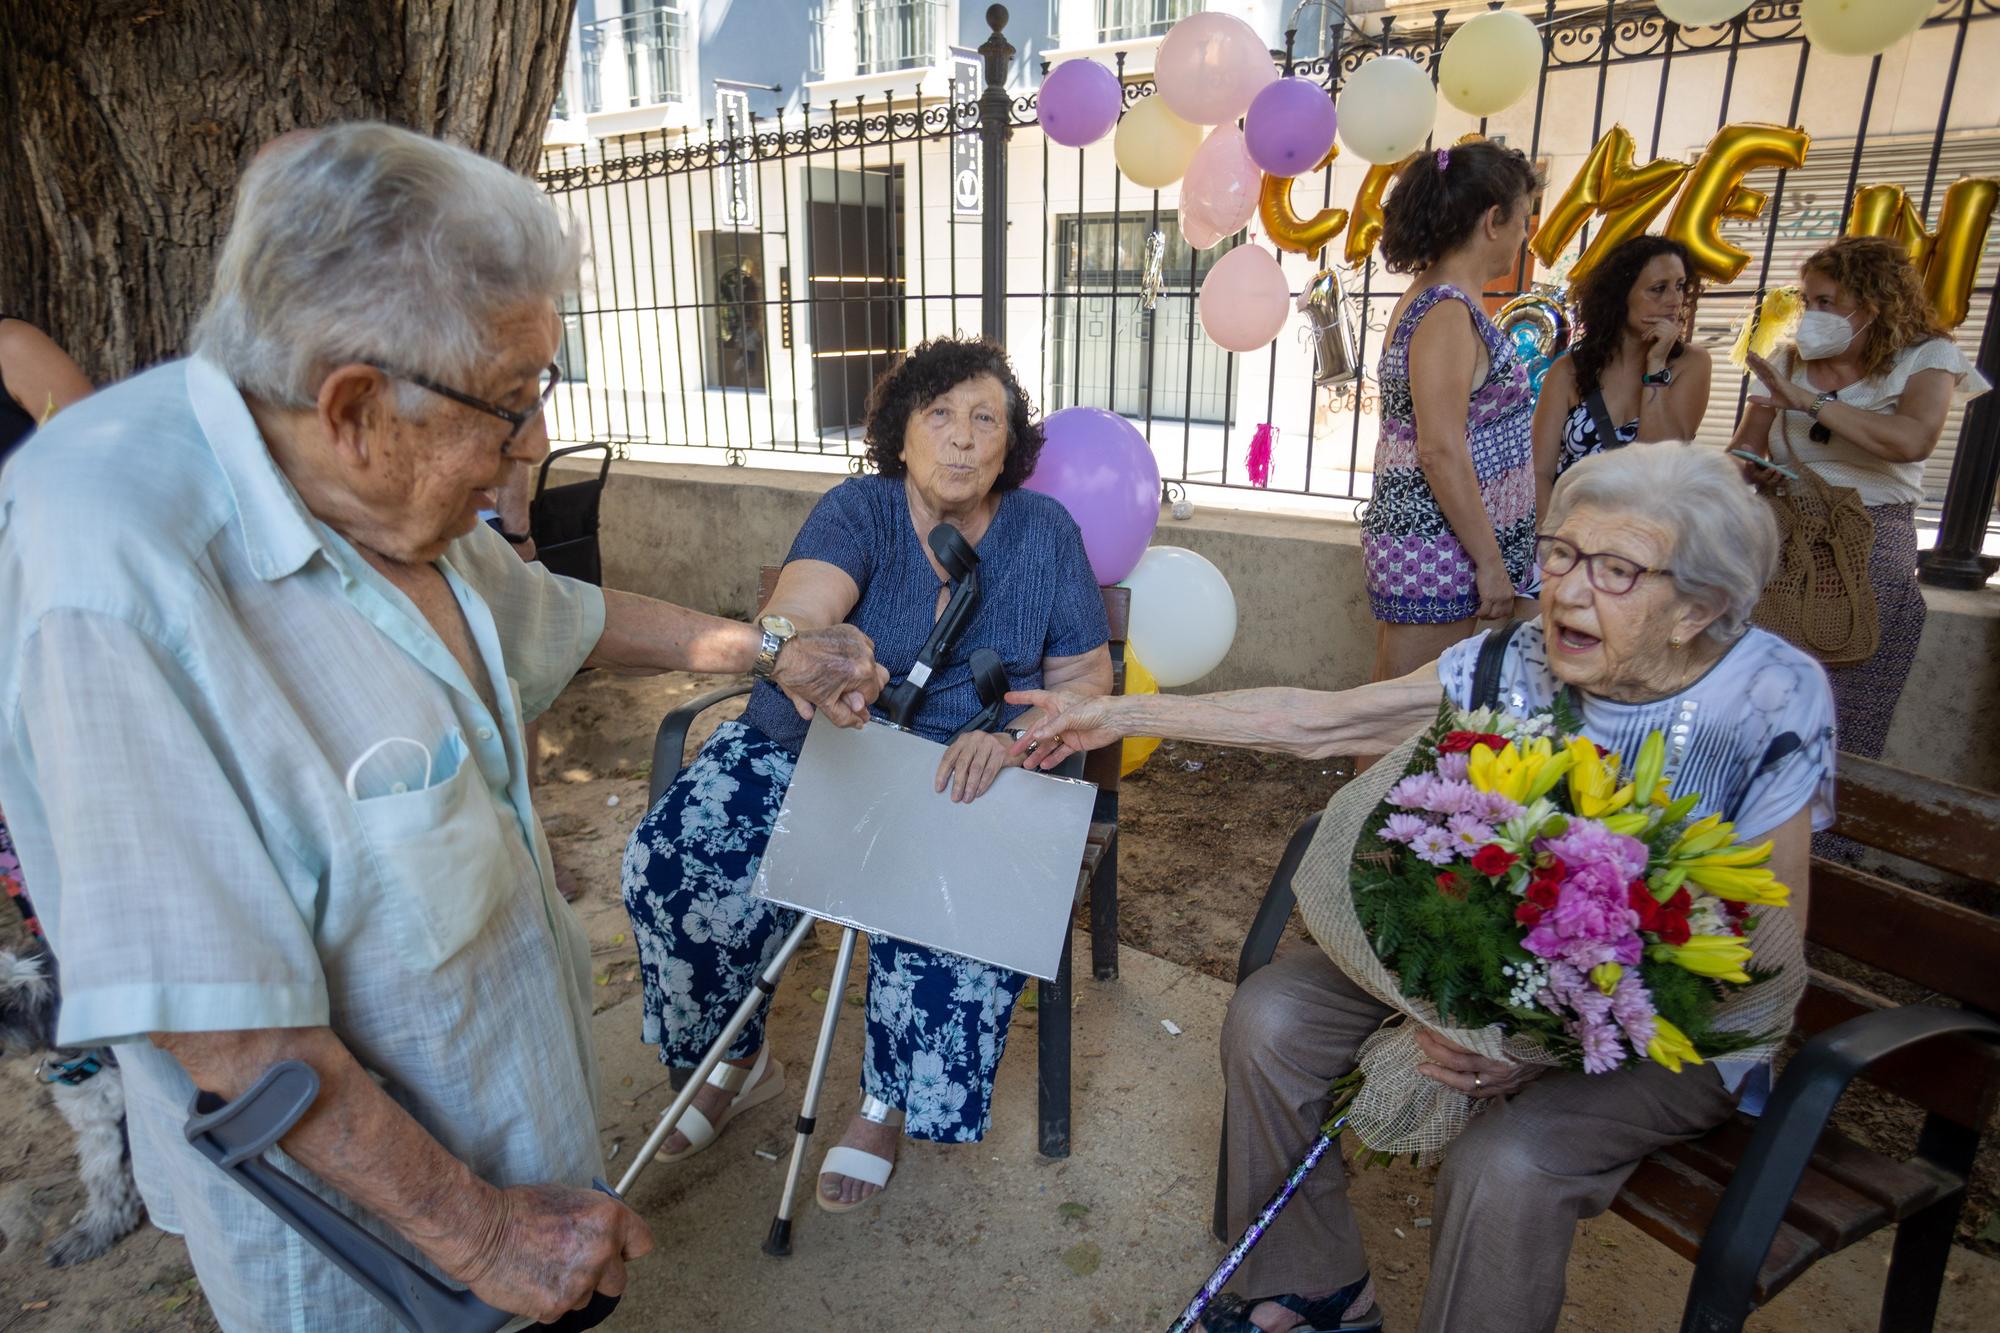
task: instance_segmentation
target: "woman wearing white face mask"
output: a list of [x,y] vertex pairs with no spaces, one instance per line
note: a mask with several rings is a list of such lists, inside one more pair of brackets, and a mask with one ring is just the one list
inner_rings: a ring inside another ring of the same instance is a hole
[[1974,393],[1989,387],[1944,330],[1925,295],[1921,278],[1899,245],[1878,237],[1846,237],[1814,254],[1803,266],[1802,285],[1806,307],[1791,347],[1774,364],[1752,354],[1748,361],[1766,390],[1751,397],[1731,446],[1813,471],[1830,486],[1854,488],[1875,524],[1868,574],[1877,600],[1881,644],[1871,659],[1832,670],[1840,750],[1874,759],[1884,749],[1894,709],[1912,667],[1926,611],[1916,577],[1915,505],[1922,500],[1924,463],[1938,445],[1948,410],[1961,389]]

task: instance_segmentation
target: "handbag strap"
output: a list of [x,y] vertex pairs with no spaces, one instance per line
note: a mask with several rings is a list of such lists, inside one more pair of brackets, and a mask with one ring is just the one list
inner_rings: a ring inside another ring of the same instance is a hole
[[1600,390],[1594,389],[1584,397],[1583,403],[1591,418],[1600,449],[1605,450],[1623,447],[1624,441],[1620,440]]
[[1511,642],[1525,622],[1516,620],[1504,627],[1488,632],[1478,652],[1472,681],[1471,704],[1473,709],[1498,707],[1502,672],[1506,653]]

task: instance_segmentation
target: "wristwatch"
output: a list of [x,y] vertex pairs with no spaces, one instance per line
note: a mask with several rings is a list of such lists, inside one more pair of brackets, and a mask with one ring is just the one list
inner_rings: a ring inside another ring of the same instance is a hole
[[1660,371],[1643,374],[1641,382],[1644,386],[1668,387],[1673,381],[1674,373],[1671,367],[1663,367]]
[[787,617],[773,614],[761,617],[758,624],[762,634],[759,650],[751,671],[752,676],[759,680],[770,680],[774,674],[778,656],[784,645],[797,635],[796,628]]
[[1817,421],[1825,404],[1836,399],[1837,391],[1821,391],[1810,405],[1804,409],[1807,415],[1814,420]]

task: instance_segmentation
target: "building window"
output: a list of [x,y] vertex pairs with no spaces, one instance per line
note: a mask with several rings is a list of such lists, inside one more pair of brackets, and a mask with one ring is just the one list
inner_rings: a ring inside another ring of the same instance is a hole
[[561,327],[561,337],[556,356],[556,362],[565,383],[578,384],[588,383],[589,375],[580,293],[566,293],[557,301]]
[[946,0],[855,0],[857,24],[857,74],[868,75],[933,65],[942,51],[941,36],[946,16]]
[[765,390],[767,285],[761,233],[751,230],[700,232],[700,256],[703,261],[705,367],[707,387]]
[[1097,0],[1097,24],[1100,42],[1128,41],[1163,35],[1178,21],[1200,10],[1202,0]]
[[681,4],[649,4],[642,0],[623,0],[623,12],[579,26],[584,108],[591,113],[682,101],[686,95],[681,71],[686,42],[686,17]]

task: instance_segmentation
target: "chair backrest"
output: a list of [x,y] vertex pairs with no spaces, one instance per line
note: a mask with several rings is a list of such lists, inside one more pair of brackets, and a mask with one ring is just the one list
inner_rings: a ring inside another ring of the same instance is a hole
[[[1930,893],[1839,862],[1816,858],[1812,865],[1807,934],[1810,942],[1888,975],[1924,993],[1992,1015],[2000,1015],[2000,920]],[[1871,847],[1978,882],[2000,894],[2000,797],[1844,754],[1838,757],[1837,832]],[[1887,1090],[1957,1123],[1977,1127],[2000,1103],[2000,1053],[1984,1043],[1954,1038],[1935,1041],[1873,1066],[1865,1077]],[[1892,1006],[1908,997],[1886,997],[1868,985],[1815,970],[1799,1012],[1799,1028],[1812,1034],[1869,1010]]]
[[[1125,649],[1130,617],[1130,589],[1113,585],[1100,587],[1109,628],[1110,647],[1113,660],[1113,694],[1123,695],[1125,687]],[[1109,746],[1087,755],[1084,767],[1084,777],[1098,786],[1101,792],[1115,793],[1119,787],[1122,747]],[[758,614],[770,603],[783,567],[766,565],[761,568],[757,604]]]

